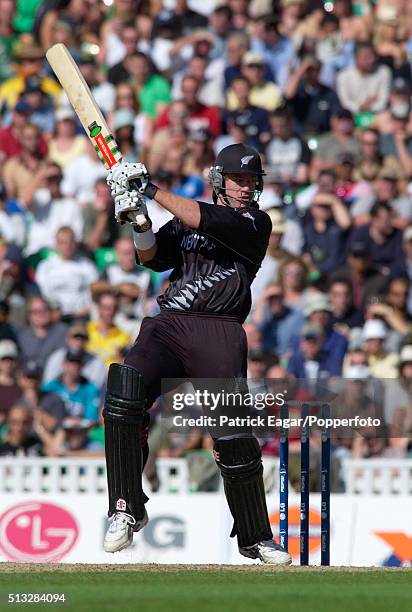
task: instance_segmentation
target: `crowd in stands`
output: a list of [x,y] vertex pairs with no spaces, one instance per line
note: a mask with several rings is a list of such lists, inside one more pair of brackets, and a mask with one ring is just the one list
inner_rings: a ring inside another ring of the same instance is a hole
[[[0,455],[102,455],[104,440],[101,416],[107,367],[122,357],[137,336],[143,318],[158,313],[157,297],[167,284],[168,274],[157,274],[137,265],[129,226],[116,224],[104,170],[44,57],[48,47],[57,42],[66,43],[106,117],[124,157],[131,162],[144,161],[155,184],[187,197],[212,202],[207,172],[219,150],[232,143],[247,143],[260,151],[266,174],[260,205],[270,216],[273,226],[267,253],[252,289],[252,311],[244,325],[249,341],[249,375],[252,387],[269,389],[274,380],[307,379],[309,388],[332,379],[346,380],[343,400],[349,411],[382,415],[380,435],[363,435],[337,445],[342,455],[412,457],[412,4],[406,0],[207,0],[198,3],[184,0],[0,0]],[[166,440],[155,418],[151,433],[156,454],[179,457],[194,449],[211,450],[204,434]],[[148,208],[155,231],[171,218],[168,212],[152,201]],[[269,439],[266,452],[277,454]]]

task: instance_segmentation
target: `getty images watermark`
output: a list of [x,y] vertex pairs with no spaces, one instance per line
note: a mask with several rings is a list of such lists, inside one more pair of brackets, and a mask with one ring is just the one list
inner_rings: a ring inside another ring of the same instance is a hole
[[[287,402],[285,393],[253,393],[227,392],[223,391],[214,392],[204,389],[192,392],[174,393],[172,401],[172,410],[179,412],[189,408],[201,406],[204,412],[213,413],[217,410],[221,411],[228,408],[245,407],[249,408],[249,414],[242,416],[231,414],[203,414],[198,416],[172,415],[173,427],[237,427],[261,427],[285,429],[317,427],[321,429],[359,428],[376,427],[381,427],[381,419],[376,417],[355,415],[351,417],[331,417],[325,418],[315,414],[309,414],[304,417],[285,417],[265,412],[272,408],[282,408]],[[265,411],[264,415],[255,413],[257,411]]]

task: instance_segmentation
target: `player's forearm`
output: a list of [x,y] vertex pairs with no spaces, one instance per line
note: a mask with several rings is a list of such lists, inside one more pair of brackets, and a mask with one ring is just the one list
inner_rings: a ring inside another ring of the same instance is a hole
[[[179,196],[167,191],[161,190],[160,189],[156,192],[155,199],[160,205],[170,212],[184,223],[184,224],[193,229],[198,229],[201,217],[200,211],[200,207],[197,201]],[[149,215],[150,213],[150,207],[149,209]]]

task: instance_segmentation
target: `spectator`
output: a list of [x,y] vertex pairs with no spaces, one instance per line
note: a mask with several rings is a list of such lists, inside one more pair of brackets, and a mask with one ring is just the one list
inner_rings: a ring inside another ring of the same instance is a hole
[[398,364],[399,358],[396,353],[386,353],[384,349],[384,344],[387,334],[387,329],[385,324],[380,319],[371,319],[366,321],[363,330],[363,337],[365,344],[365,349],[368,359],[368,366],[371,374],[375,377],[379,379],[396,378],[398,374]]
[[258,28],[252,38],[251,45],[252,50],[262,54],[266,63],[267,63],[275,77],[275,82],[283,89],[286,83],[288,73],[287,69],[294,59],[295,55],[292,43],[286,36],[282,36],[279,30],[279,23],[272,17],[268,17],[260,22]]
[[5,300],[0,300],[0,341],[5,340],[10,340],[16,344],[17,344],[17,334],[15,329],[13,325],[9,321],[10,308],[9,303]]
[[141,111],[134,89],[130,83],[126,82],[120,82],[116,88],[116,94],[113,112],[108,117],[108,122],[111,129],[115,130],[114,122],[115,114],[119,111],[131,111],[134,117],[133,121],[134,131],[134,142],[141,152],[141,158],[145,160],[148,153],[147,149],[153,138],[153,119]]
[[21,395],[21,390],[17,382],[17,366],[18,350],[16,344],[10,340],[0,340],[0,426],[4,423],[12,406]]
[[309,165],[311,157],[310,151],[306,143],[297,135],[293,134],[290,113],[285,109],[279,109],[270,115],[270,120],[273,136],[267,145],[266,152],[267,159],[269,166],[276,169],[281,175],[284,182],[295,184],[303,184],[307,181],[308,175]]
[[307,323],[303,326],[302,335],[298,349],[294,351],[289,360],[288,365],[288,369],[289,373],[299,380],[304,380],[315,381],[326,378],[337,373],[335,368],[335,364],[330,363],[329,356],[322,350],[324,343],[324,333],[321,326],[313,323]]
[[87,328],[89,339],[85,349],[103,361],[107,367],[112,363],[118,360],[120,351],[130,344],[132,339],[125,333],[115,326],[114,321],[118,308],[118,299],[111,293],[103,291],[97,299],[97,317],[93,319],[87,324]]
[[125,66],[125,60],[135,53],[136,53],[138,45],[138,34],[133,23],[125,25],[123,29],[120,32],[120,39],[124,49],[124,56],[122,60],[110,67],[107,76],[109,82],[116,86],[120,83],[128,80],[130,74]]
[[200,198],[204,190],[204,182],[200,177],[193,175],[189,176],[185,176],[183,172],[186,155],[186,152],[181,149],[171,149],[166,152],[165,157],[161,165],[161,171],[169,173],[170,177],[170,191],[181,196],[195,199]]
[[95,385],[83,377],[81,372],[84,362],[84,352],[80,350],[73,351],[69,350],[65,353],[63,372],[61,376],[42,385],[43,392],[56,393],[64,402],[66,412],[69,416],[89,420],[93,422],[98,422],[99,396],[99,391]]
[[[214,139],[220,134],[220,114],[217,108],[206,106],[200,103],[198,96],[201,83],[193,77],[187,76],[182,81],[182,99],[186,106],[188,114],[186,120],[186,127],[191,130],[196,129],[207,129],[211,134]],[[170,106],[161,112],[156,124],[156,129],[161,129],[170,125]]]
[[97,270],[92,262],[78,254],[73,229],[64,225],[56,234],[56,246],[57,252],[39,264],[36,273],[36,281],[42,294],[47,300],[52,301],[60,306],[64,318],[70,321],[74,317],[84,317],[88,315],[91,303],[89,285],[97,279]]
[[135,52],[124,60],[124,66],[128,74],[126,80],[133,86],[142,112],[153,118],[157,117],[162,111],[171,101],[170,85],[164,77],[156,73],[150,60],[143,52]]
[[60,377],[63,373],[64,362],[67,351],[74,353],[83,352],[83,360],[81,372],[82,376],[91,382],[100,390],[106,382],[107,370],[103,362],[92,354],[86,351],[85,348],[88,341],[88,333],[86,325],[82,323],[74,323],[67,332],[64,346],[55,350],[45,361],[45,365],[43,375],[43,382],[47,383]]
[[3,177],[7,194],[9,199],[19,201],[23,207],[31,204],[33,190],[39,187],[44,187],[44,173],[45,164],[42,151],[39,128],[33,124],[27,123],[21,130],[21,139],[22,150],[20,154],[11,158],[5,163],[3,171]]
[[20,38],[16,44],[13,51],[13,56],[17,66],[16,75],[9,78],[0,86],[0,103],[3,108],[11,109],[17,104],[20,94],[22,94],[25,88],[26,79],[32,76],[39,76],[41,80],[41,86],[44,92],[50,95],[56,100],[61,90],[59,85],[51,77],[45,76],[42,70],[42,65],[44,57],[44,51],[34,41],[30,34]]
[[347,279],[350,283],[353,289],[353,300],[355,308],[362,310],[370,298],[381,293],[386,285],[387,281],[386,276],[377,271],[373,266],[368,247],[366,242],[353,240],[349,246],[346,265],[336,271],[336,276]]
[[172,139],[183,134],[183,143],[180,147],[186,148],[186,141],[185,137],[187,132],[187,125],[186,121],[188,116],[188,109],[184,101],[180,100],[172,102],[169,108],[168,117],[168,125],[155,131],[151,143],[150,150],[148,153],[148,165],[152,173],[157,172],[166,153],[171,147],[176,148],[176,142]]
[[[250,104],[256,107],[264,109],[269,112],[273,112],[282,105],[282,94],[280,88],[274,83],[265,78],[266,68],[263,55],[249,50],[243,57],[241,71],[241,75],[247,79],[250,85],[249,100]],[[238,110],[239,104],[235,92],[232,90],[233,86],[233,81],[232,86],[228,93],[228,100],[227,105],[230,110]]]
[[342,106],[353,113],[368,112],[374,113],[382,111],[385,107],[387,103],[390,90],[391,74],[388,66],[380,65],[377,61],[376,54],[371,43],[359,43],[355,50],[355,66],[347,68],[340,72],[337,78],[337,92]]
[[254,322],[258,325],[262,335],[262,349],[269,354],[273,354],[281,358],[287,358],[288,352],[291,346],[292,338],[298,334],[303,324],[303,317],[302,313],[285,305],[282,289],[279,284],[271,283],[266,289],[262,297],[254,309]]
[[306,299],[308,291],[307,288],[308,268],[303,259],[296,256],[289,256],[279,267],[279,281],[282,287],[284,294],[284,300],[286,305],[296,309],[302,309]]
[[233,32],[228,38],[226,48],[227,59],[226,62],[226,66],[224,70],[224,83],[226,91],[232,84],[234,79],[241,76],[241,70],[242,60],[249,47],[249,39],[246,33],[240,32]]
[[403,457],[410,454],[412,449],[411,443],[412,439],[411,416],[412,368],[412,345],[405,345],[400,352],[399,365],[399,379],[391,381],[387,386],[385,397],[385,410],[392,424],[389,443],[388,456]]
[[232,80],[231,87],[231,92],[236,103],[236,110],[230,110],[225,113],[224,118],[225,122],[243,120],[247,137],[246,144],[255,148],[260,151],[270,139],[270,128],[267,110],[251,103],[251,89],[250,82],[244,76],[237,76]]
[[332,310],[332,321],[335,330],[347,337],[351,328],[356,327],[362,327],[364,322],[362,311],[354,307],[353,300],[352,284],[347,278],[335,276],[332,279],[329,286],[328,297]]
[[119,109],[113,112],[113,126],[115,134],[115,139],[122,154],[123,158],[132,163],[138,162],[139,152],[135,141],[134,132],[134,127],[135,117],[133,112],[128,109]]
[[42,370],[35,361],[27,361],[22,367],[18,377],[19,385],[22,391],[22,394],[18,401],[19,405],[29,408],[35,419],[38,426],[46,429],[47,432],[54,433],[61,424],[66,414],[65,405],[63,401],[57,394],[45,392],[41,390],[40,385],[42,377]]
[[89,434],[91,429],[95,424],[87,419],[81,419],[77,417],[67,417],[63,422],[56,442],[57,448],[56,455],[67,457],[104,457],[104,447],[99,441],[90,439]]
[[15,404],[11,409],[8,415],[7,422],[8,430],[4,442],[0,444],[0,456],[39,456],[44,454],[43,442],[47,439],[41,432],[41,428],[37,428],[39,433],[43,438],[43,441],[39,435],[32,431],[33,425],[33,417],[29,408],[19,404]]
[[337,111],[339,104],[336,94],[333,90],[320,82],[319,78],[321,66],[321,62],[313,56],[308,55],[304,57],[298,69],[292,72],[285,89],[284,94],[291,107],[299,133],[314,134],[321,134],[329,131],[330,127],[331,118]]
[[350,216],[341,200],[333,194],[319,192],[315,196],[305,217],[303,227],[305,242],[303,251],[308,255],[308,263],[311,267],[322,275],[327,274],[344,264],[344,250],[348,231],[351,224]]
[[402,270],[403,264],[402,241],[402,232],[394,227],[394,213],[392,208],[388,203],[378,201],[372,207],[370,211],[370,222],[354,229],[351,234],[349,244],[359,243],[363,243],[370,258],[372,267],[384,275],[393,275]]
[[[10,124],[6,127],[0,128],[0,155],[6,160],[21,154],[22,150],[22,143],[24,142],[22,134],[23,129],[29,121],[31,109],[28,103],[23,101],[19,101],[12,110],[10,114]],[[45,138],[42,136],[40,139],[40,152],[43,156],[47,154],[48,148]]]
[[[403,273],[411,282],[412,278],[412,227],[410,226],[404,230],[403,234],[402,249],[403,251],[404,265]],[[408,313],[412,313],[412,287],[410,283],[408,298],[407,307]]]
[[61,191],[62,171],[59,165],[52,161],[46,161],[42,171],[32,183],[32,193],[30,205],[27,206],[27,211],[24,217],[27,225],[24,253],[28,256],[38,253],[43,249],[50,249],[54,247],[54,238],[59,229],[64,226],[70,226],[79,242],[83,231],[83,219],[80,207],[74,198],[63,195]]
[[83,242],[92,253],[96,251],[101,247],[110,247],[120,234],[130,235],[130,230],[121,228],[114,218],[114,203],[111,197],[110,190],[104,178],[98,178],[95,184],[93,197],[87,203],[83,208],[82,212],[83,216]]
[[316,179],[321,171],[326,170],[334,170],[339,155],[348,153],[353,155],[356,161],[359,155],[359,144],[357,139],[354,134],[354,124],[351,112],[345,109],[338,108],[333,113],[331,119],[331,131],[321,136],[318,141],[318,145],[313,159],[312,168],[312,176]]
[[98,179],[106,176],[106,171],[104,167],[98,159],[92,143],[87,140],[85,153],[72,162],[68,164],[64,170],[64,177],[62,185],[62,193],[68,196],[75,197],[79,204],[85,204],[93,198],[95,186]]
[[23,361],[25,362],[30,361],[35,362],[41,368],[54,351],[64,346],[67,327],[62,323],[56,323],[52,321],[52,312],[49,303],[39,295],[31,298],[28,304],[27,319],[28,326],[19,331],[18,340],[21,348]]
[[407,129],[410,113],[410,109],[395,108],[391,109],[390,126],[390,132],[382,134],[380,141],[380,150],[382,155],[394,158],[398,161],[403,172],[409,177],[412,173],[412,136],[409,135]]
[[262,335],[257,325],[253,321],[249,321],[245,323],[244,322],[243,327],[246,335],[248,347],[249,351],[257,349],[261,350],[262,344]]
[[64,170],[65,167],[85,153],[85,147],[86,139],[84,135],[77,133],[76,119],[71,109],[62,108],[57,110],[55,116],[56,123],[54,133],[49,143],[49,158]]

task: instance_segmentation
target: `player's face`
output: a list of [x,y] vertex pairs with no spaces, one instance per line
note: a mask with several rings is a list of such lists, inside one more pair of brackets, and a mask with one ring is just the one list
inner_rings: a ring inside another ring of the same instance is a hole
[[256,185],[256,175],[248,174],[230,174],[225,176],[225,188],[227,199],[232,207],[237,208],[250,206],[254,193]]

